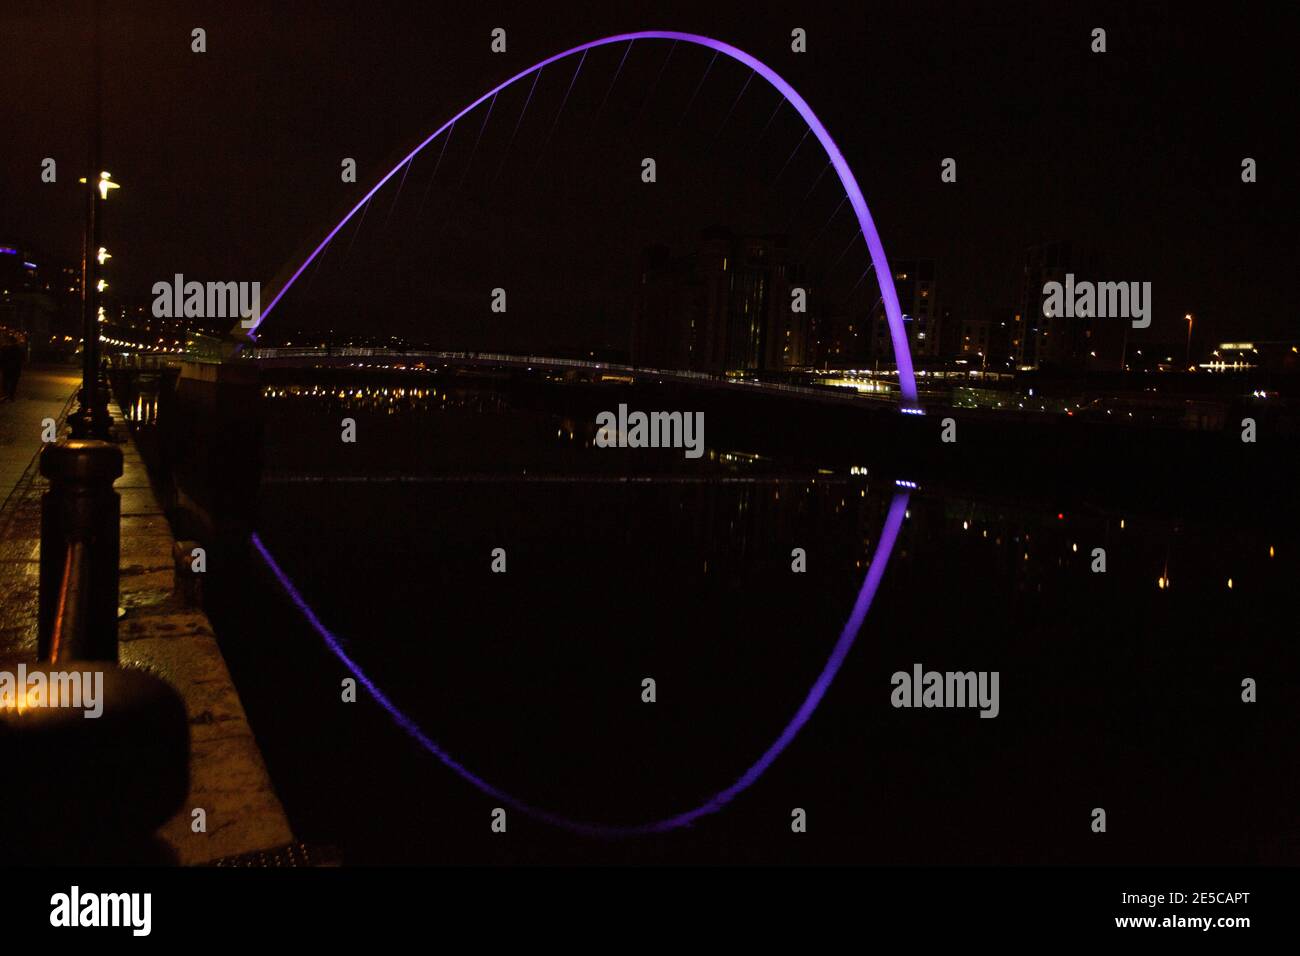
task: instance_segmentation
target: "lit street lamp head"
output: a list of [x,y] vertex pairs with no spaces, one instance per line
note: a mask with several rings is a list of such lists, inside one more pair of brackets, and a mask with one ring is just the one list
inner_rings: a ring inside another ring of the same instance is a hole
[[[99,191],[102,200],[107,200],[108,196],[110,190],[121,188],[119,183],[113,182],[111,178],[112,174],[106,171],[101,171],[99,178],[95,184]],[[80,183],[84,184],[89,181],[84,177],[79,179]]]
[[108,198],[109,190],[120,188],[119,184],[111,181],[111,173],[102,170],[98,184],[101,199],[105,200]]

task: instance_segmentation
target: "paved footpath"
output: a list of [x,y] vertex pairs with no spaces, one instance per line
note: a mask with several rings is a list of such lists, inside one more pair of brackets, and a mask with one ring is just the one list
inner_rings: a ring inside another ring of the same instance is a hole
[[[38,475],[37,459],[42,448],[42,420],[52,417],[64,432],[63,415],[80,384],[79,370],[70,366],[36,366],[24,367],[15,401],[0,401],[0,658],[17,655],[35,646],[39,571],[39,494],[45,483]],[[36,511],[23,504],[28,497],[37,497]]]
[[17,398],[13,401],[0,400],[0,510],[41,448],[42,421],[48,417],[60,422],[62,413],[80,384],[80,369],[70,366],[48,365],[30,365],[25,367],[19,382]]

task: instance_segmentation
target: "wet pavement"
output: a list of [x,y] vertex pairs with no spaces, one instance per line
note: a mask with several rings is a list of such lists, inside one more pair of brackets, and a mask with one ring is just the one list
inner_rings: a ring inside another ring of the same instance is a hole
[[0,510],[41,448],[42,423],[47,417],[58,421],[80,383],[80,369],[70,366],[49,366],[33,365],[25,368],[19,382],[17,396],[14,401],[0,401]]
[[42,448],[43,420],[53,418],[63,432],[63,416],[80,382],[79,370],[70,366],[36,366],[25,367],[15,401],[0,401],[0,656],[24,657],[35,653],[39,572],[39,505],[24,507],[24,502],[38,501],[45,484],[39,473],[36,460]]

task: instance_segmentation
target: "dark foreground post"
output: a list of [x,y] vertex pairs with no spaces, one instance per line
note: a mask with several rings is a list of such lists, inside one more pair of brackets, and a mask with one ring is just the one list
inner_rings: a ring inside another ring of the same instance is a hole
[[153,674],[98,661],[61,660],[56,663],[6,665],[21,686],[18,705],[0,703],[0,754],[8,767],[16,768],[0,789],[0,819],[7,821],[5,839],[0,841],[0,865],[37,865],[175,863],[174,855],[154,833],[181,808],[189,788],[189,726],[183,702],[167,682]]
[[120,499],[112,484],[123,472],[123,453],[115,443],[75,439],[48,446],[41,454],[41,472],[52,482],[42,501],[38,651],[40,663],[18,662],[5,668],[18,675],[8,699],[0,700],[0,756],[6,765],[23,768],[0,791],[0,820],[23,820],[21,832],[0,843],[0,863],[167,863],[175,860],[154,832],[181,808],[189,787],[189,725],[184,702],[170,685],[157,675],[118,666],[119,531]]
[[42,501],[38,651],[41,661],[88,660],[117,662],[118,656],[117,631],[120,497],[113,488],[114,481],[123,474],[123,456],[120,448],[110,442],[74,439],[49,446],[42,452],[40,470],[52,482]]

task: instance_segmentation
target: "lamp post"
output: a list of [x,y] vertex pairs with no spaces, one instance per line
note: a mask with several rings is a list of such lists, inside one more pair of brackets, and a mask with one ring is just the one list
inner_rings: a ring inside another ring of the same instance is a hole
[[1193,323],[1193,315],[1188,313],[1183,317],[1188,324],[1186,353],[1185,364],[1190,366],[1190,348]]
[[99,385],[101,295],[107,284],[101,275],[103,265],[111,256],[100,242],[102,218],[97,203],[106,201],[111,190],[120,188],[107,171],[101,171],[97,180],[83,178],[79,181],[86,186],[86,233],[83,243],[82,270],[83,370],[83,380],[79,408],[69,418],[73,438],[107,439],[110,421]]
[[103,285],[100,272],[107,255],[101,253],[101,217],[96,202],[97,193],[100,202],[106,201],[110,190],[118,188],[102,165],[102,2],[95,0],[89,122],[91,132],[90,170],[100,170],[97,181],[91,172],[79,182],[85,186],[85,230],[83,238],[82,255],[83,378],[79,408],[68,418],[73,439],[108,439],[110,420],[99,387],[99,303]]

